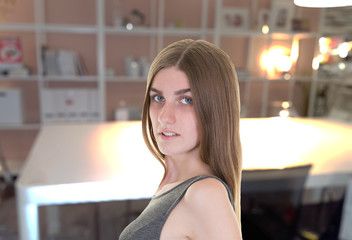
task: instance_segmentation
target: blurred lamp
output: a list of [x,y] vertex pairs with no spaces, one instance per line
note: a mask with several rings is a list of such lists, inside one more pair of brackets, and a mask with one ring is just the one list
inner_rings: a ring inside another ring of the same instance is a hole
[[337,7],[352,6],[352,0],[294,0],[294,4],[301,7],[323,8],[332,7]]
[[282,73],[290,71],[290,70],[292,66],[293,62],[290,57],[291,51],[288,47],[281,45],[274,45],[269,48],[269,49],[262,51],[259,64],[261,69],[266,72],[268,78],[271,79],[276,77],[280,75],[280,77]]

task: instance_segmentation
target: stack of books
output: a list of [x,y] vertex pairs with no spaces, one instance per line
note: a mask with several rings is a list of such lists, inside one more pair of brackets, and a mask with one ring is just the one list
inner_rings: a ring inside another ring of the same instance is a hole
[[43,113],[43,117],[44,123],[54,123],[77,122],[94,122],[99,121],[99,106],[98,89],[60,89],[54,88],[56,89],[46,89],[42,91]]
[[66,50],[55,50],[43,48],[43,59],[44,75],[49,76],[75,76],[86,75],[86,69],[78,53],[74,51]]

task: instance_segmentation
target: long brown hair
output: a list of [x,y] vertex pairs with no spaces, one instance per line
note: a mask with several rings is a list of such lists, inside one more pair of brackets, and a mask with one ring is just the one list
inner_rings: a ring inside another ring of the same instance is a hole
[[239,132],[240,112],[240,104],[238,80],[235,69],[228,55],[218,47],[204,40],[181,40],[170,45],[161,51],[154,60],[151,66],[147,81],[147,85],[144,103],[142,119],[143,134],[145,142],[152,153],[165,167],[163,155],[158,148],[152,130],[152,125],[149,116],[149,108],[150,102],[149,93],[152,82],[156,74],[162,69],[175,66],[187,75],[190,85],[196,115],[198,119],[201,133],[200,146],[200,157],[202,161],[209,165],[215,175],[220,178],[228,184],[234,196],[236,213],[239,223],[240,221],[240,194],[242,163],[242,151]]

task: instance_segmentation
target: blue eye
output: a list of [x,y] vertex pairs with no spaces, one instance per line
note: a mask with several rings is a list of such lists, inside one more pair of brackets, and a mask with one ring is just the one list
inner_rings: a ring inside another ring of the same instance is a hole
[[164,100],[164,97],[157,95],[155,96],[153,96],[152,99],[156,102],[164,102],[165,98]]
[[189,97],[185,97],[181,99],[181,103],[186,104],[191,104],[192,103],[192,99]]

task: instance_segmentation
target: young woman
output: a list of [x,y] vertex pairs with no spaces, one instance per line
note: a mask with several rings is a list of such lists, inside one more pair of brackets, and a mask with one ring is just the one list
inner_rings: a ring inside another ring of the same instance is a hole
[[148,78],[142,118],[143,135],[149,149],[165,168],[165,173],[158,190],[147,207],[140,216],[125,229],[120,236],[119,240],[159,239],[163,240],[184,239],[198,239],[202,240],[213,239],[242,239],[240,224],[240,188],[242,165],[242,157],[239,130],[240,108],[238,82],[234,66],[227,54],[211,43],[201,40],[183,40],[170,45],[160,52],[152,64]]

